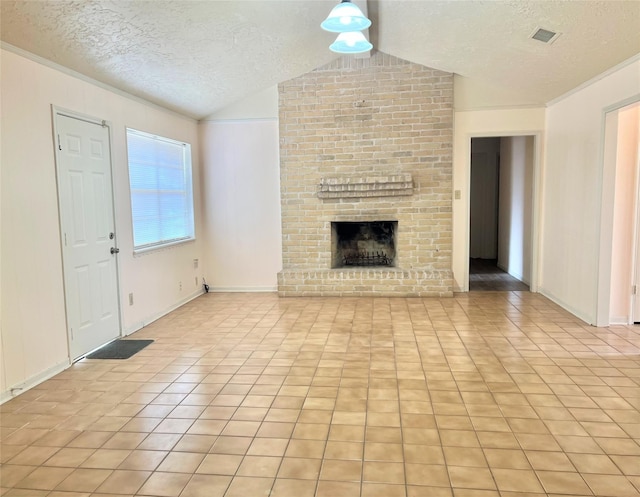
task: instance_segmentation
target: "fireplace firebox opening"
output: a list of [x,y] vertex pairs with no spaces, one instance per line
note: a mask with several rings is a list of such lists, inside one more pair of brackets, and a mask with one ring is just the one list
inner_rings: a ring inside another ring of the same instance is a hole
[[377,266],[396,267],[396,245],[397,221],[372,221],[370,222],[331,222],[332,264],[332,268]]

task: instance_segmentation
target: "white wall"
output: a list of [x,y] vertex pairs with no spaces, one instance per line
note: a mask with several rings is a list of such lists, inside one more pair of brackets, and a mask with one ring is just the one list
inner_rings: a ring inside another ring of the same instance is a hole
[[635,224],[635,215],[637,207],[638,163],[638,149],[640,145],[640,103],[630,108],[620,110],[618,116],[614,206],[612,234],[611,283],[610,308],[610,323],[629,324],[631,304],[631,288],[633,284],[633,268]]
[[500,138],[473,138],[471,142],[470,214],[470,229],[469,258],[497,259],[498,253],[498,183],[500,162]]
[[257,119],[278,119],[278,87],[275,85],[251,95],[249,95],[241,100],[222,109],[204,119],[204,121],[244,120]]
[[[193,269],[193,258],[203,259],[200,177],[197,125],[193,120],[122,95],[3,48],[1,56],[2,145],[1,220],[1,295],[2,367],[6,373],[1,393],[4,398],[11,387],[23,385],[28,386],[68,366],[68,354],[53,142],[51,105],[109,121],[111,129],[117,238],[119,249],[120,305],[124,332],[131,332],[199,293],[201,287],[195,285],[194,277],[201,274]],[[124,132],[126,126],[192,143],[196,230],[197,241],[133,257],[128,174]],[[134,306],[128,306],[128,293],[134,293]],[[179,290],[179,281],[183,281],[183,292]]]
[[[454,291],[468,291],[469,227],[470,146],[471,137],[490,136],[538,135],[535,148],[535,158],[539,161],[542,156],[543,142],[541,135],[544,128],[545,108],[522,109],[471,111],[456,112],[454,118],[454,155],[453,159],[454,177],[454,192],[459,191],[461,196],[458,200],[454,194],[453,209],[453,259]],[[532,229],[535,245],[535,224]],[[531,264],[535,271],[535,260]],[[534,198],[534,210],[536,205]]]
[[210,276],[207,281],[213,291],[275,291],[277,287],[277,274],[282,268],[282,250],[279,169],[278,99],[277,86],[227,108],[200,123],[201,152],[204,170],[204,221],[207,234],[206,257]]
[[529,285],[531,274],[531,232],[533,175],[534,145],[534,136],[517,136],[515,137],[503,137],[500,142],[500,187],[498,231],[498,266],[509,274]]
[[[636,59],[549,105],[547,109],[543,182],[544,200],[543,209],[544,217],[541,227],[542,253],[539,291],[589,323],[596,323],[598,293],[598,276],[600,241],[600,222],[611,223],[611,219],[601,221],[603,166],[602,168],[604,113],[606,108],[638,94],[640,90],[640,60]],[[609,293],[605,298],[608,305]]]

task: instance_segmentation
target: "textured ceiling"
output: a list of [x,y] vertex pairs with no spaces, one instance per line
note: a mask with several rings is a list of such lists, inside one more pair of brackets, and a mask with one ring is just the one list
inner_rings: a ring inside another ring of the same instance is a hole
[[[335,36],[322,31],[318,26],[338,0],[217,0],[19,1],[1,0],[0,34],[2,41],[122,90],[196,118],[205,117],[243,97],[326,64],[337,56],[327,49]],[[411,61],[456,74],[456,109],[472,109],[543,104],[620,62],[640,52],[640,1],[545,1],[539,0],[495,1],[368,0],[368,10],[373,22],[370,33],[375,49]],[[554,43],[547,45],[529,38],[537,26],[562,33]]]

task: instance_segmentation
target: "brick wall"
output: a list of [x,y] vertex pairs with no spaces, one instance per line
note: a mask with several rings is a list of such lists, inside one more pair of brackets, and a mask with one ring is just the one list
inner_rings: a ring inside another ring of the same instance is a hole
[[[452,294],[451,256],[452,252],[452,169],[453,75],[415,64],[378,52],[368,59],[341,58],[326,66],[279,85],[279,108],[283,250],[283,271],[278,275],[279,295],[332,295],[443,296]],[[398,220],[396,268],[331,269],[331,221],[377,221]],[[402,190],[398,189],[398,178],[402,178]]]

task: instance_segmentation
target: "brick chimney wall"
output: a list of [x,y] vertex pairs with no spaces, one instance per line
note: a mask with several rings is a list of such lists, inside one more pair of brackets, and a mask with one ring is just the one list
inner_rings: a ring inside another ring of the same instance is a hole
[[[452,150],[453,128],[453,75],[377,52],[369,58],[342,57],[328,65],[279,85],[279,106],[282,230],[283,234],[283,270],[278,276],[279,294],[284,296],[323,295],[446,296],[452,295]],[[331,221],[398,221],[396,268],[331,268]]]

